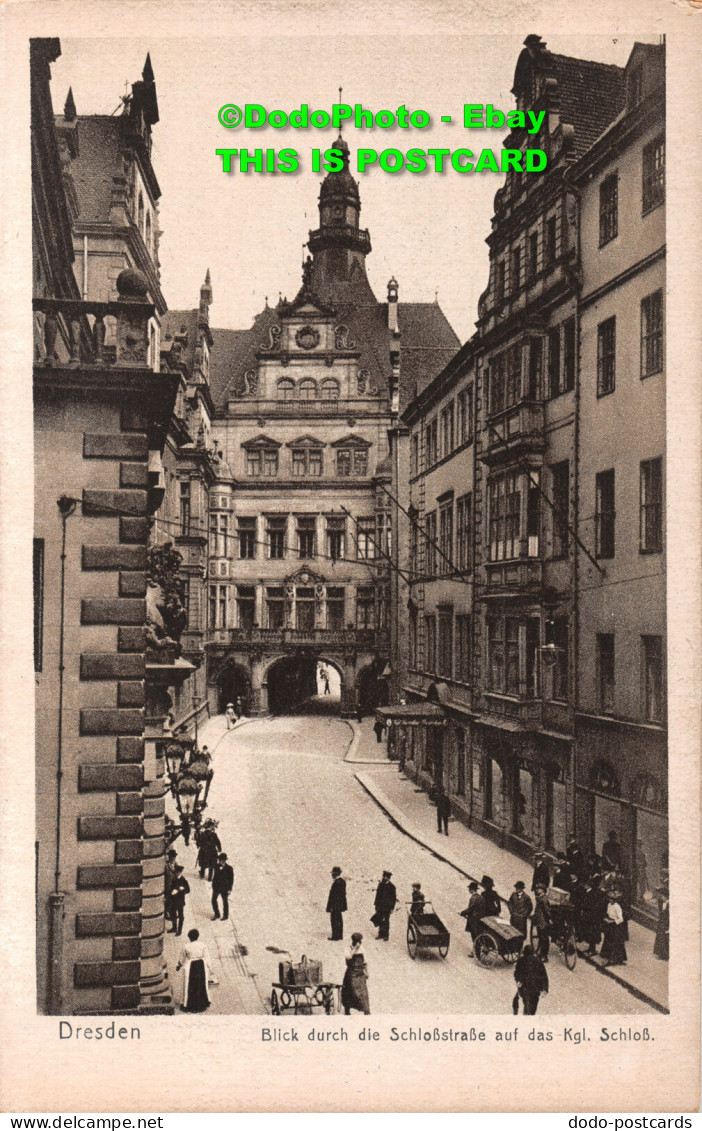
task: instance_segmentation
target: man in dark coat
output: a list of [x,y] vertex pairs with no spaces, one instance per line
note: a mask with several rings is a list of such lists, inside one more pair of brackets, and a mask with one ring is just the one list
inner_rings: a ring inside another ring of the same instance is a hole
[[330,914],[331,928],[331,935],[329,941],[338,941],[343,939],[343,912],[347,911],[346,882],[342,877],[340,867],[334,867],[331,872],[332,878],[332,883],[330,888],[326,910]]
[[470,932],[472,943],[474,948],[475,939],[481,930],[481,919],[485,915],[483,894],[479,892],[479,886],[476,881],[471,881],[468,888],[470,894],[469,903],[466,909],[459,914],[466,919],[466,932]]
[[494,882],[491,877],[484,875],[481,881],[481,886],[484,888],[483,895],[484,916],[499,916],[501,911],[501,900],[494,888]]
[[557,867],[554,875],[553,882],[554,887],[564,891],[570,891],[571,883],[571,869],[565,854],[559,852],[557,855]]
[[546,897],[547,888],[539,883],[535,890],[535,907],[532,919],[532,925],[538,936],[538,949],[539,955],[543,962],[548,962],[552,927],[552,921],[549,907]]
[[174,875],[166,902],[166,909],[173,926],[176,936],[180,936],[182,932],[184,919],[184,908],[186,895],[190,893],[190,885],[183,875],[183,867],[179,865],[174,865]]
[[518,930],[526,937],[527,933],[527,922],[533,911],[533,902],[525,890],[525,885],[523,881],[516,881],[513,892],[507,901],[510,914],[510,924]]
[[212,879],[212,905],[214,913],[213,919],[220,919],[218,902],[220,895],[222,899],[222,920],[228,919],[229,913],[228,898],[233,888],[234,874],[232,866],[227,863],[227,856],[224,852],[219,854]]
[[200,835],[199,848],[197,860],[200,877],[212,881],[213,873],[217,863],[218,855],[221,851],[221,843],[213,826],[206,822]]
[[448,823],[451,812],[451,805],[449,795],[442,789],[438,795],[436,801],[438,831],[440,835],[443,831],[448,837]]
[[622,848],[615,830],[611,830],[608,835],[608,839],[604,842],[601,855],[605,868],[609,871],[617,871],[622,869]]
[[391,881],[392,872],[384,871],[382,878],[376,890],[374,903],[375,911],[372,921],[378,928],[378,940],[389,941],[389,920],[397,902],[395,885]]
[[518,1013],[518,998],[521,997],[524,1005],[524,1015],[531,1015],[536,1014],[539,999],[542,993],[548,993],[549,986],[548,977],[543,961],[534,953],[532,947],[526,944],[516,964],[514,974],[518,989],[518,993],[513,1001],[513,1013]]
[[544,885],[547,889],[550,885],[550,872],[549,867],[542,852],[537,852],[534,856],[534,869],[531,888],[532,892],[536,890],[537,885]]

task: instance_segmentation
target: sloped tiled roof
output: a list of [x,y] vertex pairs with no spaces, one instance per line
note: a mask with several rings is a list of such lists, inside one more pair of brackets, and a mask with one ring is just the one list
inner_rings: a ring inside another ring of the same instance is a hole
[[621,110],[625,101],[625,70],[618,66],[546,52],[546,58],[557,80],[560,106],[559,116],[561,124],[572,124],[575,129],[573,156],[577,159],[589,148]]

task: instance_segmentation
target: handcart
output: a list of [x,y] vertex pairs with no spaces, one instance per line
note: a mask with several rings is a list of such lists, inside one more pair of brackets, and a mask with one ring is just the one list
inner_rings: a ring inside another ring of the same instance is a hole
[[500,958],[507,963],[515,962],[520,954],[525,937],[519,930],[506,921],[496,916],[487,916],[480,920],[481,930],[474,940],[474,953],[480,965],[487,967],[495,966]]
[[271,1011],[276,1016],[289,1009],[296,1014],[311,1014],[317,1009],[322,1009],[327,1015],[340,1011],[340,996],[341,984],[324,981],[322,963],[314,959],[308,959],[304,954],[299,963],[294,963],[291,959],[279,962],[278,981],[273,983],[271,993]]
[[[567,968],[572,971],[576,965],[578,952],[575,925],[575,909],[571,901],[569,892],[551,886],[546,892],[546,900],[548,904],[551,921],[550,939],[563,955]],[[541,948],[538,930],[532,919],[530,935],[530,940],[536,954],[540,954]]]
[[431,902],[425,901],[422,905],[413,907],[408,903],[407,948],[411,958],[415,960],[418,950],[437,949],[441,958],[445,958],[449,950],[450,934],[439,917],[434,911]]

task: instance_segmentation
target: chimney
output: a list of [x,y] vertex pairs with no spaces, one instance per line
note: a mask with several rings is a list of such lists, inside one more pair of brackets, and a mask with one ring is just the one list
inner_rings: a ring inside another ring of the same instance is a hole
[[388,283],[387,291],[388,311],[388,328],[392,335],[399,333],[398,316],[398,293],[399,289],[397,281],[393,276]]

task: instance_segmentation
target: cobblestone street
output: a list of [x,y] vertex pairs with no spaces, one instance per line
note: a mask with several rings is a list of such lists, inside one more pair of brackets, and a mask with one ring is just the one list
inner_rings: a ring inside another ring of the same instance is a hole
[[[281,958],[306,956],[323,961],[325,981],[342,982],[345,944],[328,942],[329,918],[325,910],[332,866],[340,865],[346,878],[349,910],[344,917],[345,939],[359,929],[365,936],[372,1013],[435,1012],[451,1015],[510,1013],[514,989],[513,968],[505,963],[487,970],[471,959],[460,911],[467,903],[467,879],[458,868],[478,877],[492,868],[500,890],[511,860],[511,882],[531,879],[530,867],[453,822],[450,837],[433,847],[429,831],[421,834],[429,849],[415,835],[424,815],[433,822],[434,809],[411,782],[400,782],[396,763],[378,762],[385,748],[376,744],[369,719],[360,727],[337,718],[308,716],[244,720],[228,733],[222,718],[211,719],[199,736],[213,753],[215,771],[207,813],[219,822],[218,834],[236,873],[229,922],[211,922],[210,887],[196,872],[194,844],[185,849],[180,838],[174,843],[192,890],[186,905],[185,931],[197,925],[210,951],[217,985],[212,985],[213,1013],[263,1013],[270,1009],[270,993]],[[549,963],[550,993],[540,1002],[540,1014],[593,1013],[642,1014],[651,1007],[584,960],[571,973],[557,952]],[[445,961],[432,951],[411,961],[406,947],[406,907],[414,880],[418,882],[451,933],[451,947]],[[375,888],[384,868],[392,871],[399,904],[391,920],[390,942],[377,942],[371,920]],[[175,967],[182,940],[169,934],[167,948],[171,982],[177,995],[180,983]],[[397,807],[390,817],[369,792],[368,784]],[[410,797],[422,803],[408,816],[402,814],[400,789],[408,808]],[[470,867],[450,861],[449,851],[470,857]],[[399,826],[414,821],[408,836]]]

